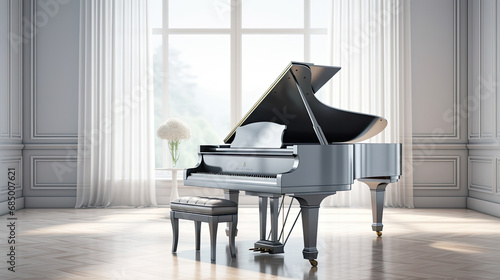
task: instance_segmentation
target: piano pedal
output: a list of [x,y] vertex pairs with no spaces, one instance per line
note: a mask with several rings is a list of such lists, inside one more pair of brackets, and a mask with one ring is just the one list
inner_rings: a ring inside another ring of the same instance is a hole
[[268,248],[251,248],[248,250],[251,250],[255,252],[266,253],[272,253],[272,249]]

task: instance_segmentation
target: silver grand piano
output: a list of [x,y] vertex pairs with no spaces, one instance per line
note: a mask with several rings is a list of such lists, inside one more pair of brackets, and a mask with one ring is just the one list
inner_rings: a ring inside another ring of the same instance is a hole
[[[239,191],[245,191],[245,194],[259,196],[260,226],[260,240],[256,242],[254,250],[273,254],[284,252],[284,244],[278,235],[278,214],[281,209],[279,199],[283,195],[291,196],[299,202],[301,209],[304,242],[303,257],[310,261],[311,265],[316,266],[318,217],[320,204],[323,199],[340,191],[349,191],[355,179],[365,182],[370,187],[373,217],[372,229],[380,236],[383,228],[382,219],[385,187],[390,183],[396,182],[401,174],[401,144],[383,144],[357,143],[378,134],[386,127],[387,121],[381,117],[340,110],[321,103],[314,94],[341,68],[304,63],[292,62],[228,135],[224,141],[227,145],[201,145],[199,153],[199,162],[196,167],[184,170],[184,185],[224,189],[225,197],[238,202]],[[270,235],[266,236],[266,222],[268,203],[270,210]]]

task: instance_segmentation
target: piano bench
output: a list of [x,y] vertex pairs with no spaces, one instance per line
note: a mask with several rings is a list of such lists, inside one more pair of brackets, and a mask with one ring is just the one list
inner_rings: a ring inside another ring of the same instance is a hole
[[193,220],[195,224],[195,234],[196,250],[200,250],[200,244],[201,222],[205,222],[209,223],[210,235],[211,261],[215,263],[216,255],[216,246],[217,228],[219,222],[226,222],[230,223],[229,236],[230,251],[233,258],[236,256],[235,241],[238,207],[237,203],[226,199],[205,197],[180,197],[171,201],[171,209],[170,216],[173,232],[172,253],[176,252],[178,243],[179,233],[179,219]]

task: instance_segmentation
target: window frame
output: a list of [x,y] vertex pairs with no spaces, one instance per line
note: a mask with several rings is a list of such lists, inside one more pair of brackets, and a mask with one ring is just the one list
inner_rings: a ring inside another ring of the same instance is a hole
[[[279,35],[284,34],[303,35],[304,61],[310,61],[311,47],[311,35],[327,35],[327,28],[311,28],[311,0],[303,0],[303,28],[242,28],[242,0],[230,0],[230,28],[169,28],[168,8],[169,4],[169,0],[162,0],[162,28],[152,28],[152,36],[158,35],[162,35],[162,108],[168,108],[168,101],[169,97],[168,88],[168,71],[169,35],[183,35],[188,34],[210,35],[225,34],[230,36],[230,71],[231,75],[230,80],[230,126],[233,127],[239,122],[244,112],[242,112],[242,72],[243,68],[242,61],[242,40],[243,36],[248,34],[265,35]],[[157,178],[160,177],[158,171],[165,168],[169,164],[168,147],[166,141],[162,141],[162,168],[157,168]],[[169,113],[166,109],[163,113],[163,119],[167,119]]]

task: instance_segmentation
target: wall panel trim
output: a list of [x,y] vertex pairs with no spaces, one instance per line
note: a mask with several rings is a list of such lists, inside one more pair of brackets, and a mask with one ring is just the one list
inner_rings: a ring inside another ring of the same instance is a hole
[[6,144],[0,143],[0,150],[21,150],[23,149],[25,145],[21,144]]
[[[460,66],[461,68],[460,59],[460,38],[461,40],[460,31],[461,33],[460,24],[461,19],[460,12],[461,8],[460,1],[453,1],[453,43],[453,100],[452,108],[453,112],[453,133],[439,133],[438,137],[441,141],[446,139],[455,140],[460,140],[460,136],[459,129],[461,124],[459,115],[460,109],[460,92],[461,88],[460,85],[461,81],[460,76]],[[413,133],[412,138],[419,141],[428,141],[435,142],[437,137],[436,133],[433,131],[429,133]]]
[[441,190],[460,189],[460,174],[459,170],[460,166],[460,156],[414,156],[413,161],[415,166],[418,166],[419,161],[421,164],[426,163],[433,162],[451,162],[453,169],[453,176],[452,174],[453,181],[448,183],[416,183],[417,180],[414,179],[414,189],[417,190],[421,189],[424,190]]
[[500,158],[497,157],[496,160],[496,182],[494,186],[495,186],[495,192],[496,194],[500,194]]
[[[16,173],[16,177],[17,183],[15,186],[16,192],[22,192],[23,180],[23,173],[22,156],[8,156],[4,157],[0,157],[0,167],[3,167],[4,164],[12,163],[17,164]],[[4,185],[6,186],[0,185],[0,195],[2,195],[7,194],[8,190],[8,185]],[[2,168],[1,172],[7,171],[8,170]]]
[[[49,156],[38,155],[34,156],[31,156],[31,184],[30,188],[34,190],[72,190],[76,189],[77,184],[76,180],[74,183],[60,183],[60,182],[42,183],[37,181],[36,174],[37,163],[42,162],[58,162],[65,163],[67,168],[71,167],[76,166],[77,160],[75,157],[65,156]],[[76,172],[76,168],[74,168],[74,172]]]
[[[31,117],[31,130],[30,128],[31,136],[30,134],[31,140],[41,139],[48,140],[60,140],[77,139],[77,133],[42,133],[38,131],[37,126],[37,108],[36,104],[37,100],[36,87],[37,83],[36,64],[36,58],[37,54],[36,49],[36,32],[31,41],[31,82],[30,95]],[[31,22],[36,22],[37,6],[36,1],[32,0],[30,1],[31,7],[31,14],[30,12]]]
[[[496,165],[493,157],[473,156],[469,156],[468,161],[468,189],[480,192],[489,193],[493,193],[493,189],[496,184]],[[472,167],[475,163],[479,163],[488,164],[490,167],[489,174],[490,172],[490,186],[473,182],[475,174],[472,174]]]

